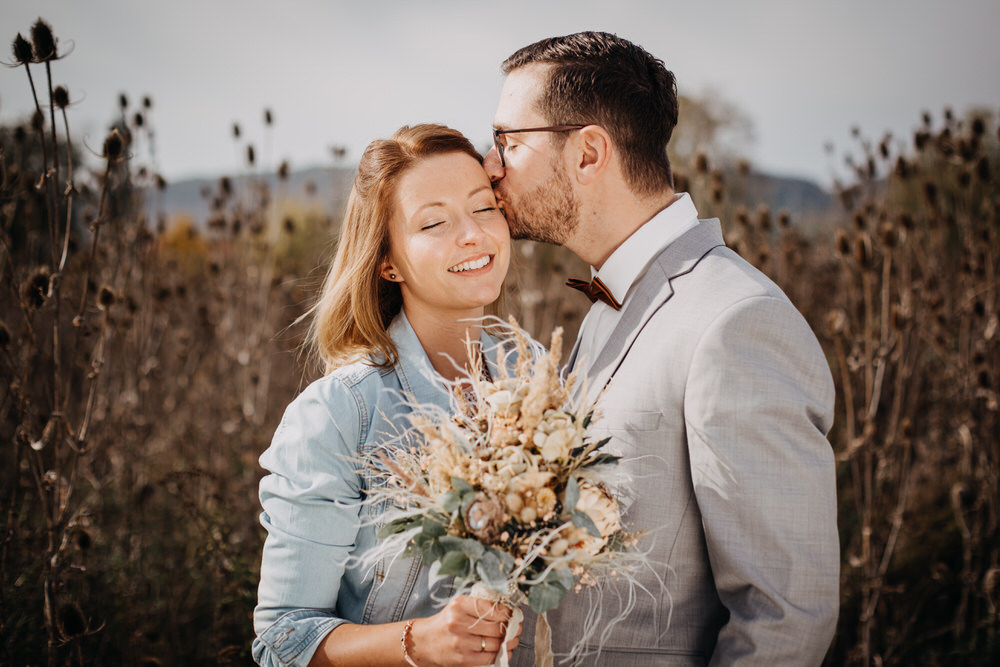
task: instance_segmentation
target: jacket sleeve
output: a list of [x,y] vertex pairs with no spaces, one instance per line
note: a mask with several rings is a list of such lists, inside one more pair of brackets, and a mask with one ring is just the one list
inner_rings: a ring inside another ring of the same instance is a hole
[[329,377],[314,383],[289,405],[269,447],[260,458],[261,465],[270,473],[260,481],[261,523],[268,532],[263,549],[257,607],[254,612],[255,639],[251,650],[257,664],[269,666],[306,666],[322,639],[345,620],[334,615],[346,561],[355,544],[359,526],[361,483],[355,464],[363,415],[352,393],[337,379]]
[[712,570],[720,599],[729,611],[729,619],[720,632],[711,665],[760,665],[770,667],[820,665],[835,631],[839,602],[839,553],[834,456],[826,435],[832,423],[834,387],[826,359],[807,323],[788,301],[763,295],[738,301],[715,319],[696,348],[686,388],[685,413],[694,490],[700,508]]

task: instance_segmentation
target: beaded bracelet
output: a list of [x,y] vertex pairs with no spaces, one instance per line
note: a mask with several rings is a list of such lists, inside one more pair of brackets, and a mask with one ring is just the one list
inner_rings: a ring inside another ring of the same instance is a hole
[[419,667],[410,655],[408,649],[408,638],[410,637],[414,619],[411,619],[406,622],[400,641],[402,646],[403,656],[408,665],[412,667]]

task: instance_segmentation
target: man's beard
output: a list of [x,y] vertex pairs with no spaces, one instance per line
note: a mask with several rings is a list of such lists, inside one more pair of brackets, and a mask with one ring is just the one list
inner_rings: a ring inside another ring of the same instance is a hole
[[503,182],[498,186],[498,196],[502,200],[512,239],[524,239],[558,245],[563,245],[576,229],[579,223],[578,205],[569,180],[562,165],[554,163],[551,176],[547,181],[522,196],[515,197],[503,188]]

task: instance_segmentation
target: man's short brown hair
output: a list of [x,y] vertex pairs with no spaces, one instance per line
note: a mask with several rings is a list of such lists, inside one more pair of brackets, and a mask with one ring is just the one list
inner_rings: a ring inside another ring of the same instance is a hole
[[504,61],[501,68],[505,75],[528,64],[550,65],[546,87],[539,99],[539,110],[550,123],[572,123],[600,125],[608,132],[621,154],[625,177],[636,193],[651,195],[673,185],[667,145],[678,118],[678,104],[675,78],[662,62],[637,45],[609,33],[597,32],[583,32],[565,36],[544,39],[520,49]]

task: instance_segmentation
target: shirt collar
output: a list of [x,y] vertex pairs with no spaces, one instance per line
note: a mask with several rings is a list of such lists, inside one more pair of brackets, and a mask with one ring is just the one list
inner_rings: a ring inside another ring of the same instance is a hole
[[641,226],[618,247],[608,258],[599,271],[591,267],[592,278],[599,277],[618,302],[624,304],[631,287],[644,272],[649,264],[666,246],[698,224],[698,212],[688,193],[679,193],[670,204]]

